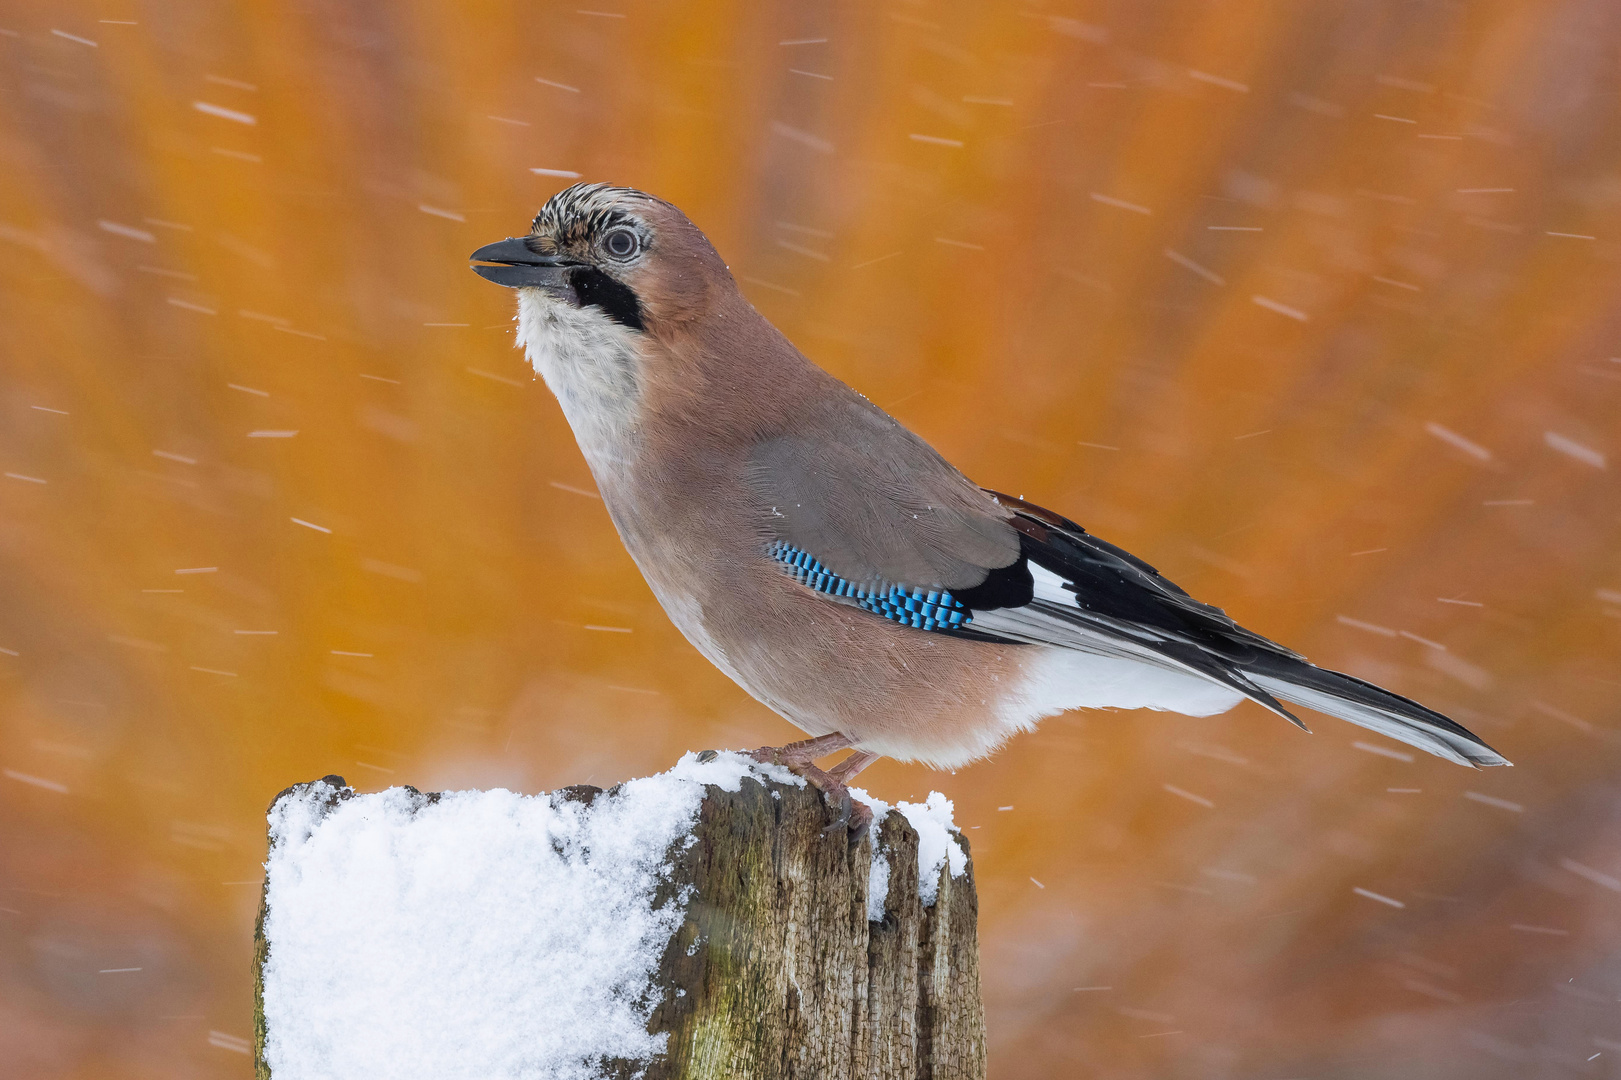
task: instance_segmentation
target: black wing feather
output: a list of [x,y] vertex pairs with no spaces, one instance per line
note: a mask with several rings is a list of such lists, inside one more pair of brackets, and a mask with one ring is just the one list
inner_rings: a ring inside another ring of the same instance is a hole
[[1302,659],[1300,655],[1235,623],[1222,609],[1196,600],[1149,563],[1091,534],[1075,522],[1036,505],[995,492],[989,493],[1014,513],[1013,526],[1020,532],[1024,556],[1067,580],[1081,608],[1101,618],[1152,629],[1183,639],[1239,665],[1251,663],[1262,653]]

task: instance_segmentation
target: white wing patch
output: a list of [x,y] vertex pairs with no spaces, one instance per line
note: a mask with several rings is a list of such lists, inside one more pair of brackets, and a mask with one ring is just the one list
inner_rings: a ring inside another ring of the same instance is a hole
[[1074,589],[1066,587],[1068,583],[1062,577],[1042,566],[1033,562],[1028,562],[1027,566],[1033,578],[1035,599],[1063,605],[1074,606],[1078,600]]

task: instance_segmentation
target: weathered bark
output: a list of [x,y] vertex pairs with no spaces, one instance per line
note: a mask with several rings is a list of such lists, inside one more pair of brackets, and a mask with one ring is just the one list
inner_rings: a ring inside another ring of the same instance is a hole
[[[956,879],[942,866],[936,903],[925,908],[918,892],[917,835],[901,814],[889,813],[871,838],[852,845],[843,829],[823,834],[829,816],[820,794],[809,788],[745,780],[736,793],[709,786],[694,830],[696,842],[675,853],[661,899],[686,897],[684,921],[671,939],[649,992],[657,1000],[648,1029],[669,1034],[667,1053],[651,1062],[621,1062],[604,1075],[652,1080],[970,1080],[986,1076],[976,931],[977,905],[972,866]],[[261,970],[267,954],[262,911],[255,942],[256,1058],[259,1078],[266,1080]],[[868,890],[874,843],[891,868],[882,921],[868,922]],[[558,795],[589,803],[599,789],[578,786]]]
[[849,1077],[869,1080],[982,1078],[985,1066],[976,936],[977,901],[970,870],[956,880],[942,867],[938,900],[926,909],[918,896],[917,835],[899,814],[889,814],[877,831],[878,849],[891,864],[883,922],[867,921],[871,842],[850,845],[843,830],[823,835],[826,813],[819,794],[807,788],[746,783],[735,793],[709,789],[696,831],[698,842],[678,860],[672,886],[694,886],[686,920],[669,945],[659,974],[667,994],[652,1018],[652,1028],[671,1033],[667,1058],[648,1071],[648,1079]]

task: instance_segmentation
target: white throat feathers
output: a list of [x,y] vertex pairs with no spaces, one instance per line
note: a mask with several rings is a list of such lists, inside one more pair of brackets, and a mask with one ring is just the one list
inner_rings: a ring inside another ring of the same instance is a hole
[[582,309],[552,298],[538,288],[523,288],[518,290],[517,345],[557,399],[599,484],[622,472],[633,453],[641,401],[641,360],[637,344],[637,332],[614,322],[592,309]]

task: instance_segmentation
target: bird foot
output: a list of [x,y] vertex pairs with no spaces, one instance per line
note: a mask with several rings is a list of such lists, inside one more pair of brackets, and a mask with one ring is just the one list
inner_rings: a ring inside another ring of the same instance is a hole
[[762,747],[752,752],[751,756],[761,763],[781,765],[792,769],[798,766],[811,764],[814,760],[850,746],[850,740],[841,733],[835,732],[826,735],[786,744],[780,747]]
[[873,812],[869,806],[855,799],[845,783],[831,774],[813,766],[803,766],[794,771],[822,793],[825,801],[836,816],[823,830],[824,835],[835,832],[842,828],[847,829],[850,844],[858,843],[870,828],[873,820]]
[[823,830],[824,835],[848,828],[850,844],[857,843],[869,830],[873,820],[871,808],[853,798],[843,779],[812,764],[813,757],[829,752],[825,749],[806,758],[806,751],[797,749],[821,740],[809,740],[782,747],[761,747],[749,755],[761,763],[778,765],[799,776],[823,794],[825,803],[835,816]]

